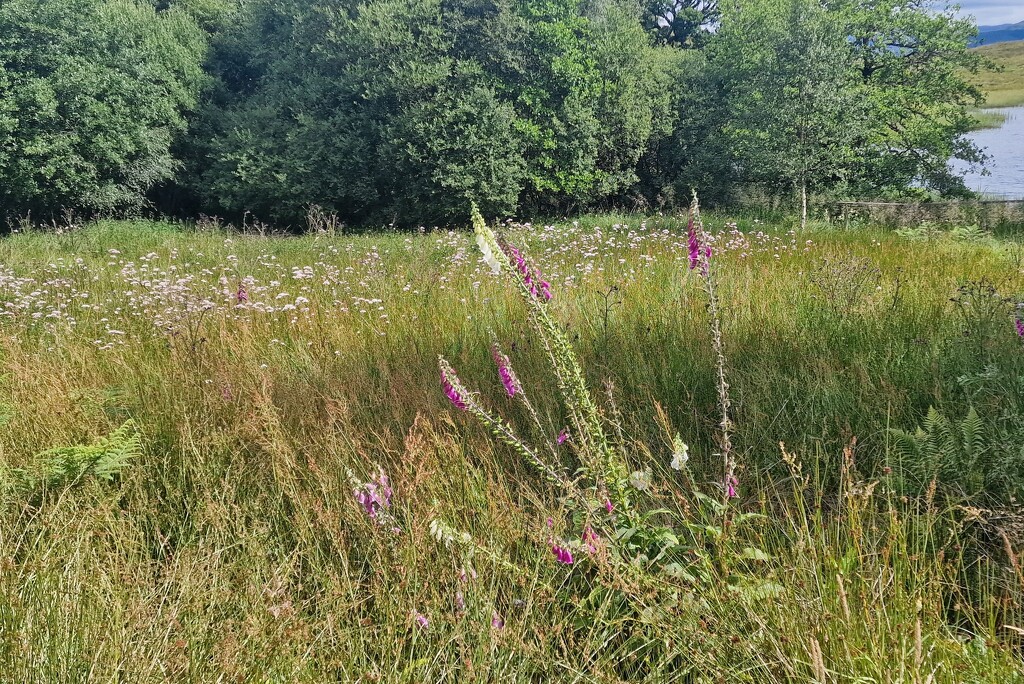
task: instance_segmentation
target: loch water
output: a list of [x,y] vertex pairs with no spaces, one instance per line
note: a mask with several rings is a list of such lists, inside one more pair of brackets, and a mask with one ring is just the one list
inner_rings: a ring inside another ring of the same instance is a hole
[[967,172],[965,179],[968,187],[989,196],[1001,199],[1024,199],[1024,107],[1013,107],[1004,109],[992,110],[1006,115],[1006,121],[1000,128],[979,130],[970,134],[969,138],[986,151],[991,157],[987,165],[988,175],[984,175],[978,170]]

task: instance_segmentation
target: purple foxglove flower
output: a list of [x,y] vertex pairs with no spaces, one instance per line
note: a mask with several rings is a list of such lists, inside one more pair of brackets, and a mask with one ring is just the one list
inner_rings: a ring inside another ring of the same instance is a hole
[[726,484],[727,494],[728,498],[735,498],[738,496],[736,487],[739,485],[739,481],[734,475],[730,475],[727,480]]
[[567,441],[571,439],[571,435],[566,428],[563,428],[557,436],[556,440],[558,445],[562,445]]
[[424,615],[416,612],[414,620],[417,626],[421,629],[426,630],[429,626],[429,619]]
[[608,514],[611,514],[614,510],[614,506],[610,500],[611,499],[606,499],[605,506],[605,508]]
[[688,224],[688,240],[689,262],[689,267],[692,271],[697,265],[700,257],[700,246],[695,227],[695,220],[691,211]]
[[492,355],[497,366],[499,377],[509,397],[513,397],[518,393],[522,393],[522,388],[517,377],[512,368],[509,358],[495,344],[492,349]]
[[446,371],[442,368],[440,373],[441,383],[446,395],[455,407],[461,410],[467,410],[468,404],[450,380]]
[[588,553],[593,554],[597,552],[598,548],[597,544],[598,542],[598,537],[590,526],[588,526],[584,529],[581,541],[585,549],[586,549]]
[[365,491],[357,490],[355,493],[355,499],[363,508],[365,512],[369,517],[374,518],[376,514],[375,510],[369,497]]
[[455,597],[456,611],[459,613],[464,613],[466,609],[464,596],[462,591],[456,591]]
[[498,630],[502,630],[506,624],[498,612],[494,611],[492,614],[492,618],[491,623],[492,629]]
[[1015,325],[1016,331],[1018,336],[1024,338],[1024,321],[1020,317],[1015,320]]
[[542,298],[549,301],[553,297],[550,283],[542,278],[539,270],[533,267],[526,259],[519,250],[512,246],[508,246],[507,250],[510,257],[515,263],[516,269],[522,277],[523,282],[527,287],[531,295],[535,298]]
[[567,549],[557,544],[552,544],[551,550],[555,556],[558,563],[569,565],[573,564],[574,560],[571,552]]
[[354,494],[357,501],[363,508],[366,514],[372,519],[376,519],[379,511],[390,506],[393,493],[386,474],[381,470],[375,481],[364,483]]

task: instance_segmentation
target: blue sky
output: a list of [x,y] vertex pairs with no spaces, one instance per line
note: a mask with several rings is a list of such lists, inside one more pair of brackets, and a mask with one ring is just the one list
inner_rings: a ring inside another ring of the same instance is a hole
[[994,25],[1019,22],[1024,21],[1024,0],[959,0],[963,15],[974,15],[980,25]]

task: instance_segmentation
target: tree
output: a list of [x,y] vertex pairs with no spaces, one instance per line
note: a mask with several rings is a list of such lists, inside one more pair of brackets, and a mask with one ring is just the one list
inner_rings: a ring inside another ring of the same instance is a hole
[[31,213],[37,216],[53,215],[66,208],[103,212],[136,208],[144,204],[146,192],[154,185],[172,177],[177,166],[169,151],[174,137],[185,128],[184,114],[195,106],[204,78],[200,67],[206,46],[200,29],[188,16],[174,11],[158,16],[152,5],[130,0],[7,0],[0,5],[0,204],[9,218]]
[[657,39],[664,43],[681,47],[701,47],[709,36],[711,27],[717,23],[720,16],[718,0],[646,0],[644,5],[643,24]]
[[634,12],[617,0],[597,0],[583,7],[573,0],[378,0],[340,5],[329,0],[259,0],[247,6],[233,28],[220,37],[211,62],[219,84],[195,130],[205,138],[192,154],[197,190],[206,201],[230,212],[252,211],[287,223],[300,219],[309,203],[335,210],[352,222],[443,222],[463,217],[474,200],[489,214],[511,214],[520,208],[551,213],[619,196],[637,184],[636,162],[666,121],[669,97],[651,66],[654,51]]
[[980,55],[967,47],[978,32],[973,20],[957,18],[954,8],[932,0],[828,0],[826,6],[842,23],[843,34],[849,37],[851,57],[862,92],[870,127],[858,150],[861,162],[852,181],[861,193],[903,193],[912,184],[946,193],[966,193],[961,177],[951,172],[948,161],[953,158],[976,164],[985,160],[980,150],[965,138],[974,122],[969,112],[983,102],[982,94],[969,79],[985,62]]
[[801,198],[802,222],[806,224],[808,186],[831,185],[843,179],[856,162],[854,147],[864,122],[859,93],[851,77],[852,63],[841,25],[815,0],[749,0],[725,10],[721,29],[711,49],[711,61],[722,87],[726,120],[724,132],[742,180],[798,190]]

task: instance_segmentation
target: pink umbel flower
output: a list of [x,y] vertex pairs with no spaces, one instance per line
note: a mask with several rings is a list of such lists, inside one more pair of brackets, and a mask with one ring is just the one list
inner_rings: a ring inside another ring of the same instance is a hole
[[510,359],[500,349],[496,343],[492,348],[492,355],[497,366],[499,377],[509,397],[513,397],[518,393],[522,393],[522,387],[516,375],[511,366]]
[[429,627],[429,620],[426,616],[422,614],[417,611],[414,616],[414,622],[420,629],[425,630]]
[[455,407],[461,410],[467,410],[468,405],[465,399],[458,390],[449,376],[449,370],[442,365],[440,372],[441,383],[446,395]]
[[570,550],[555,543],[552,543],[551,550],[555,557],[557,562],[562,564],[571,565],[575,562]]
[[567,428],[563,428],[557,436],[556,440],[558,445],[561,445],[570,440],[571,436]]

